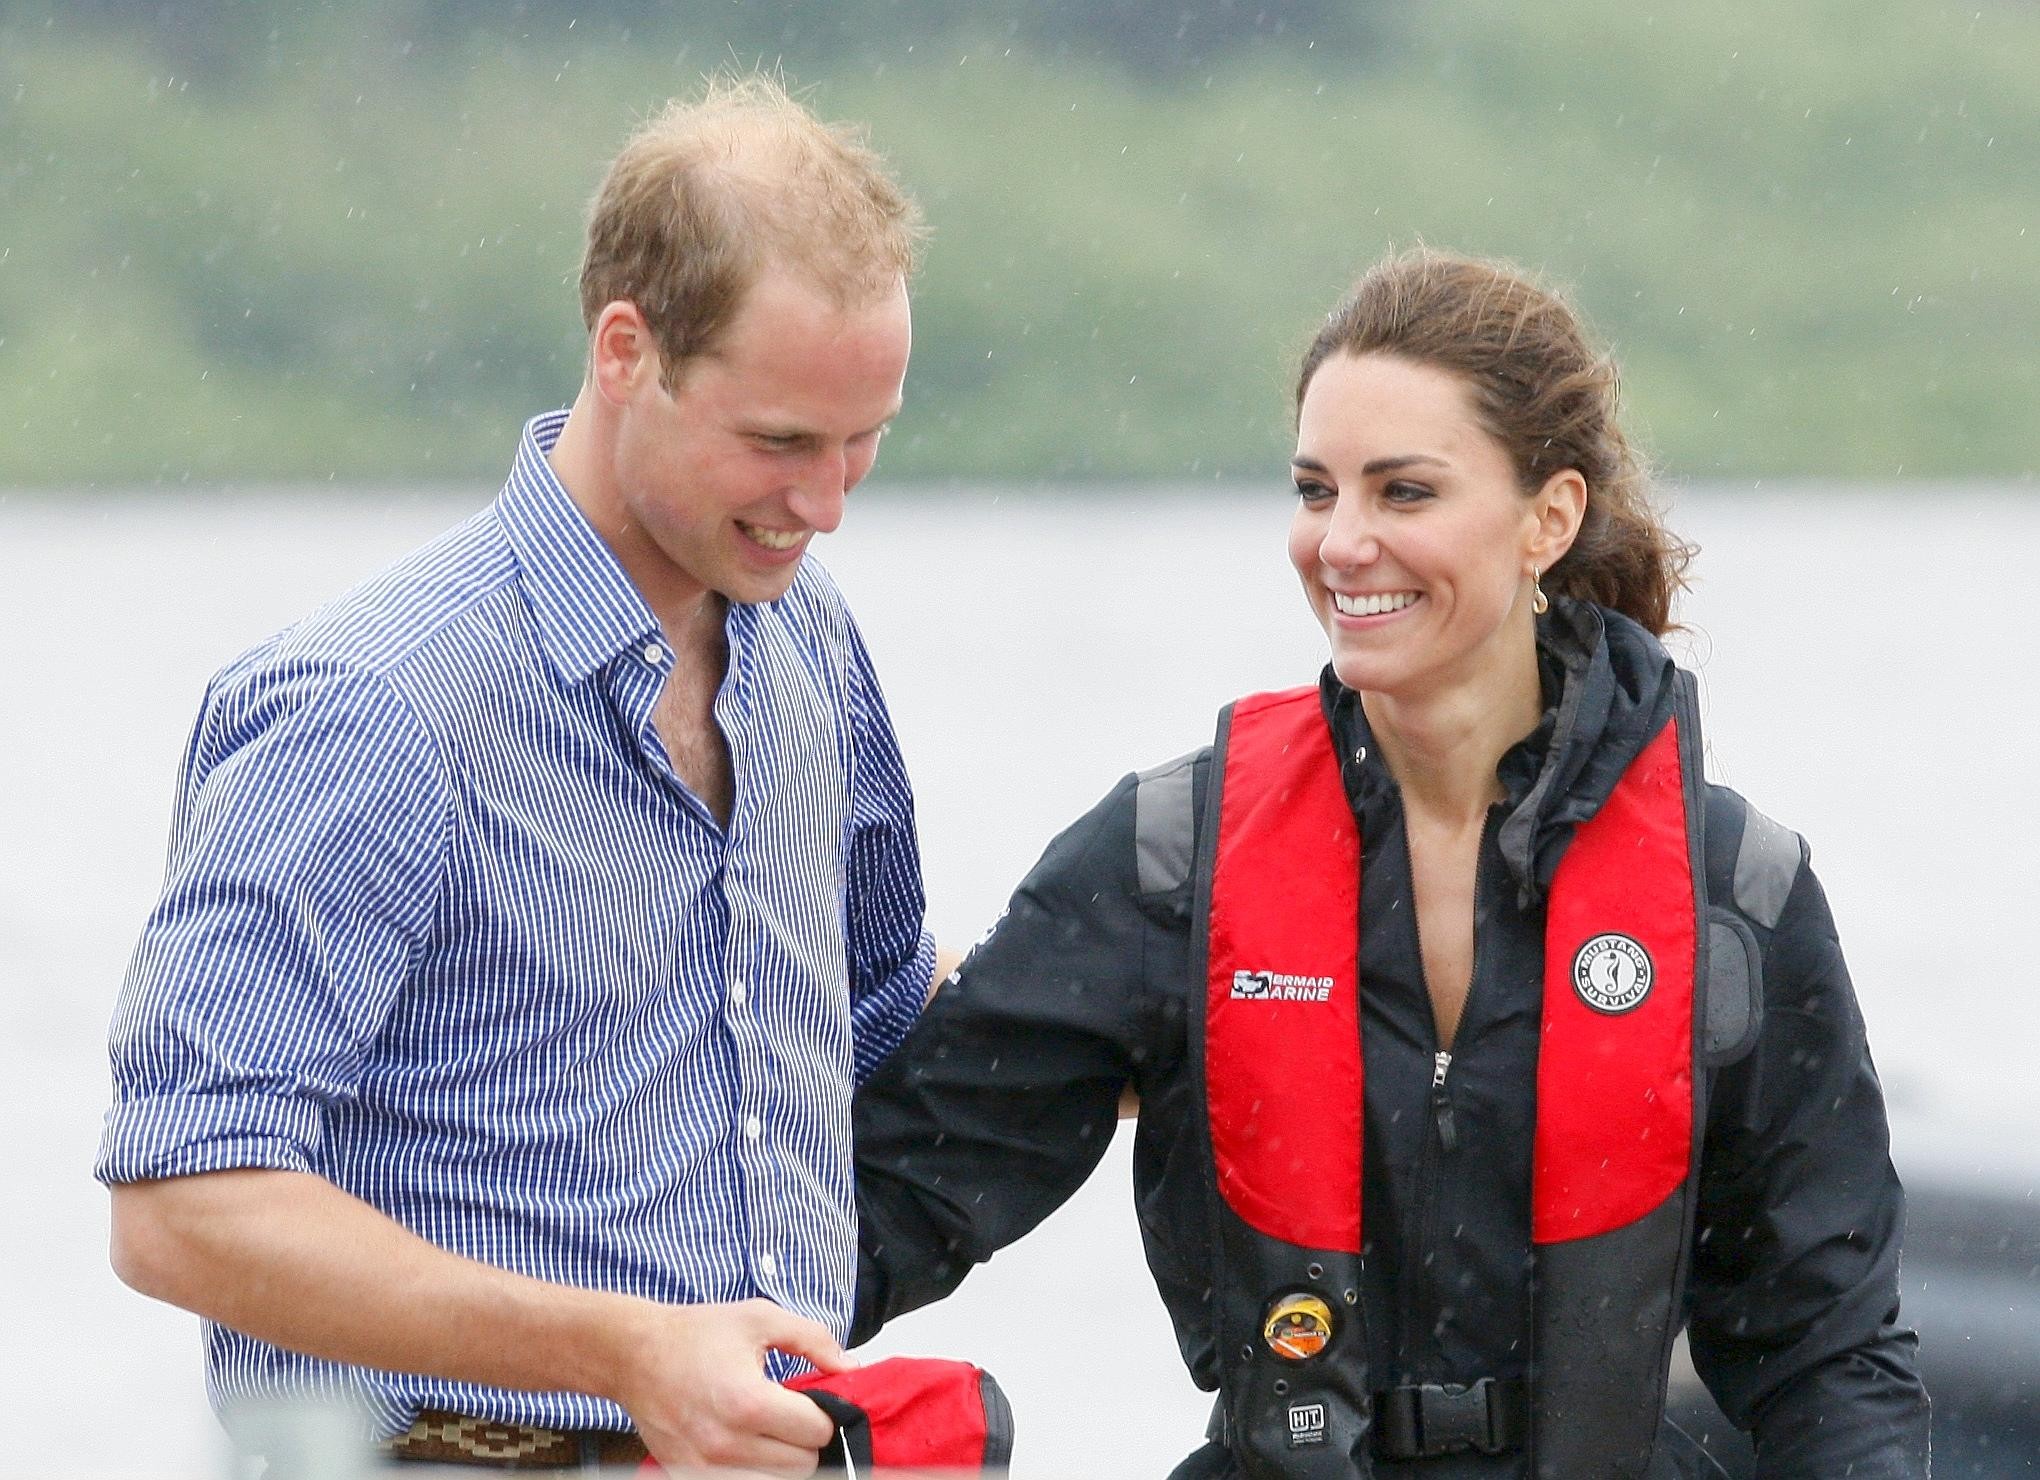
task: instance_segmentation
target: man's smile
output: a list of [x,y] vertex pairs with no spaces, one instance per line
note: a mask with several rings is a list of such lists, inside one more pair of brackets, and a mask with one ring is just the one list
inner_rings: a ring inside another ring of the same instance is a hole
[[777,551],[789,551],[804,543],[810,532],[806,529],[782,530],[740,521],[735,521],[740,532],[747,538],[769,549]]

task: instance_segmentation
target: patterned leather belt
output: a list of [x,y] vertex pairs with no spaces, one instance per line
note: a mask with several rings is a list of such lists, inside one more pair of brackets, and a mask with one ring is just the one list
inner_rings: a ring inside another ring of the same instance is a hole
[[560,1431],[535,1426],[481,1419],[441,1410],[421,1410],[407,1431],[386,1442],[384,1450],[395,1458],[410,1461],[479,1465],[508,1469],[592,1469],[600,1467],[636,1467],[649,1455],[636,1431]]

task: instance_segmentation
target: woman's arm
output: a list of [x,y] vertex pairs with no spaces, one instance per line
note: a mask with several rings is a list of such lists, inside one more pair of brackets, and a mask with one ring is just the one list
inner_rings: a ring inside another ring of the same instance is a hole
[[1139,900],[1134,851],[1134,778],[1127,779],[1051,845],[1014,895],[996,927],[937,993],[907,1040],[857,1093],[855,1127],[861,1251],[858,1314],[852,1341],[867,1339],[884,1321],[950,1293],[973,1265],[1030,1231],[1083,1183],[1113,1137],[1121,1096],[1156,1057],[1156,1016],[1142,978],[1147,932],[1169,928],[1162,911]]
[[1916,1336],[1899,1324],[1897,1277],[1904,1204],[1889,1154],[1886,1118],[1858,1007],[1825,897],[1803,854],[1772,929],[1754,921],[1763,947],[1764,1020],[1755,1050],[1717,1075],[1705,1149],[1691,1293],[1691,1342],[1696,1367],[1726,1414],[1753,1434],[1763,1480],[1850,1475],[1862,1480],[1923,1480],[1927,1473],[1928,1402],[1915,1365]]

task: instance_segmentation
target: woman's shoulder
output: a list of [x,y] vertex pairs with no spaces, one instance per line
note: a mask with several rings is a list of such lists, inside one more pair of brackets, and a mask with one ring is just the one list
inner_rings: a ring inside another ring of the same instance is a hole
[[1810,850],[1803,836],[1776,821],[1734,789],[1717,783],[1707,784],[1703,835],[1709,899],[1718,906],[1730,905],[1752,925],[1767,931],[1775,929],[1810,859]]
[[1101,797],[1051,839],[1021,887],[1036,896],[1081,899],[1096,907],[1102,898],[1131,899],[1187,887],[1196,854],[1196,841],[1211,750],[1208,746],[1145,769],[1123,774]]
[[1168,894],[1186,886],[1192,875],[1213,747],[1206,745],[1124,778],[1117,793],[1130,813],[1137,891],[1144,895]]
[[[1704,828],[1707,917],[1707,1011],[1708,1057],[1716,1066],[1737,1061],[1753,1049],[1775,1004],[1792,1002],[1804,1013],[1808,1001],[1830,997],[1836,1005],[1849,995],[1831,911],[1810,867],[1810,849],[1800,834],[1781,824],[1729,787],[1710,783],[1706,794]],[[1808,993],[1811,982],[1842,988],[1835,994]]]

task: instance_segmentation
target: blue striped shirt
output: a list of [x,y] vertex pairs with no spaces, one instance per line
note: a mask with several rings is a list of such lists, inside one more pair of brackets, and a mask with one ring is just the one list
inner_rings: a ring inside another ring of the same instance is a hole
[[[728,609],[728,668],[713,709],[731,750],[736,802],[725,830],[676,777],[652,720],[672,657],[651,611],[545,462],[565,414],[534,420],[494,505],[223,669],[210,685],[184,761],[164,889],[135,954],[110,1033],[114,1091],[95,1174],[111,1183],[255,1166],[321,1175],[446,1249],[544,1280],[680,1303],[765,1297],[846,1333],[856,1264],[848,1115],[852,1088],[905,1036],[932,971],[908,782],[866,651],[836,588],[812,559],[780,601]],[[382,1434],[401,1430],[420,1406],[566,1428],[628,1426],[621,1409],[584,1395],[511,1393],[423,1377],[338,1367],[207,1325],[209,1387],[215,1406],[291,1389],[364,1402]]]

